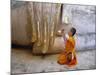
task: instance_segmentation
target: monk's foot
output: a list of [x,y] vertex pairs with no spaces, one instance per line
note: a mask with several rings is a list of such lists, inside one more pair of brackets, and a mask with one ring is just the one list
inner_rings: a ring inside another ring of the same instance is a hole
[[67,65],[66,67],[71,69],[76,67],[76,65]]
[[58,64],[63,65],[65,64],[59,62],[58,60],[57,62]]

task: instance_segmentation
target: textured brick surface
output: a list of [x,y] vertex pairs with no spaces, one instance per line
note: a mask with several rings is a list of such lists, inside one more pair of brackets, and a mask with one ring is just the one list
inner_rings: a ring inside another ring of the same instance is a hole
[[77,45],[76,45],[78,50],[91,49],[95,49],[95,39],[96,35],[95,37],[96,33],[95,31],[96,23],[96,10],[95,6],[87,5],[78,5],[64,4],[63,7],[63,11],[62,22],[64,22],[65,24],[66,20],[65,18],[68,17],[69,24],[70,22],[74,28],[75,27],[77,30],[77,34],[76,39],[77,37],[76,41],[77,39],[76,43],[77,41]]

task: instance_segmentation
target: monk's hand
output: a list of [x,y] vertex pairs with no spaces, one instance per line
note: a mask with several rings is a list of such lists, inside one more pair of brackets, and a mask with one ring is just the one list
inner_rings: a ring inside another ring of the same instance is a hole
[[65,30],[63,28],[61,31],[62,35],[66,34],[65,33]]

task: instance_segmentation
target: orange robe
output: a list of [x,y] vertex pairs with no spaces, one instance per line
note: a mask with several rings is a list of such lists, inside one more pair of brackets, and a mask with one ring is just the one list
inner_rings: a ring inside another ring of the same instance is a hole
[[[71,67],[76,65],[77,63],[77,61],[75,49],[75,41],[74,37],[70,37],[66,40],[65,45],[65,51],[60,54],[58,58],[58,63],[62,65],[66,64],[67,66]],[[68,53],[71,52],[73,56],[73,58],[69,63],[67,58],[68,57]]]

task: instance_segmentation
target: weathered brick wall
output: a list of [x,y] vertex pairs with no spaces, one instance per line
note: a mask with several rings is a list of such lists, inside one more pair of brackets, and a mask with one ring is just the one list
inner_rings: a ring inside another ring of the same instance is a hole
[[95,41],[96,37],[95,39],[96,35],[95,29],[96,27],[96,10],[95,6],[83,5],[76,5],[64,4],[63,7],[63,12],[62,21],[63,23],[67,21],[65,19],[67,16],[69,21],[72,25],[72,26],[76,28],[77,29],[77,33],[78,35],[76,37],[76,46],[78,50],[93,49],[95,49],[96,43],[95,44],[96,39]]

